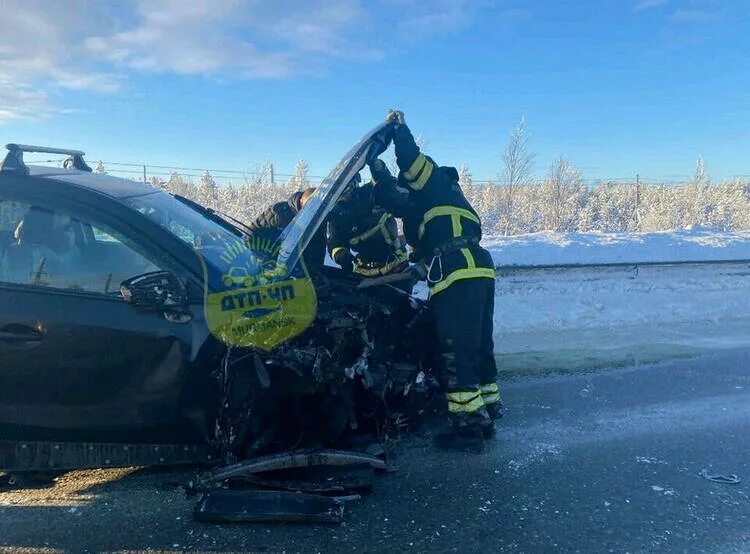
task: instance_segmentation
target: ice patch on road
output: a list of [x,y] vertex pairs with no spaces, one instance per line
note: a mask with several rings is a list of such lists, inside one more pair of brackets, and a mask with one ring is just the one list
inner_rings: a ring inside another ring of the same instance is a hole
[[660,493],[665,496],[673,496],[677,494],[675,490],[670,488],[668,488],[658,485],[652,485],[651,488],[654,492],[656,492]]

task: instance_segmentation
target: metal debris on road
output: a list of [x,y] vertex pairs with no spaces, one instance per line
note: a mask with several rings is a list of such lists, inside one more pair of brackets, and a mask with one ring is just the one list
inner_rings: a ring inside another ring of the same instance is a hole
[[722,484],[738,484],[741,482],[741,478],[735,474],[712,474],[708,473],[708,470],[704,469],[698,474],[703,478],[710,481]]

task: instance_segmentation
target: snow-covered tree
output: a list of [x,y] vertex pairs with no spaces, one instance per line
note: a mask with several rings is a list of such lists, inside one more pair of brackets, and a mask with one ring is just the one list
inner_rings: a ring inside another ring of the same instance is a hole
[[206,170],[202,175],[199,182],[197,192],[197,202],[207,207],[216,208],[218,201],[218,186],[208,170]]
[[508,138],[505,148],[502,154],[502,165],[500,179],[500,185],[507,187],[518,187],[527,185],[531,183],[535,154],[529,151],[528,144],[529,136],[526,130],[526,124],[525,119],[523,116]]
[[465,196],[471,205],[476,207],[478,205],[480,198],[480,194],[479,187],[474,184],[472,176],[466,164],[462,164],[458,169],[459,180],[459,184]]
[[[507,188],[500,183],[476,181],[466,165],[459,166],[459,183],[467,198],[481,217],[485,234],[514,234],[536,232],[541,230],[618,232],[623,231],[661,231],[697,225],[723,230],[750,230],[750,183],[738,179],[712,184],[702,159],[697,163],[695,176],[683,184],[649,184],[638,187],[636,182],[603,182],[587,187],[584,183],[579,170],[564,157],[559,157],[549,167],[544,179],[537,181],[531,178],[516,187],[512,203],[508,201]],[[153,175],[149,183],[169,192],[182,195],[217,209],[243,221],[249,221],[272,203],[288,198],[291,193],[305,187],[307,167],[298,166],[292,179],[285,183],[272,183],[269,163],[257,165],[240,184],[222,182],[220,187],[210,173],[204,173],[197,184],[174,171],[166,181]]]
[[185,181],[181,175],[176,172],[172,172],[163,187],[172,194],[176,194],[190,198],[194,198],[195,194],[192,183]]
[[308,164],[303,160],[299,160],[296,164],[292,176],[289,181],[289,185],[296,190],[302,190],[310,186],[310,182],[308,177],[309,169]]
[[149,184],[154,187],[157,188],[166,188],[166,183],[164,180],[157,176],[151,176],[149,180]]
[[93,171],[94,173],[103,174],[107,174],[107,173],[101,160],[98,160],[95,165],[95,167]]
[[577,229],[581,231],[592,231],[615,232],[634,231],[637,224],[635,217],[636,190],[633,186],[619,183],[602,183],[593,187],[589,193],[578,215]]
[[464,191],[470,188],[472,184],[472,177],[466,164],[462,164],[458,170],[459,184]]
[[517,198],[519,194],[519,189],[531,184],[535,154],[529,151],[528,144],[529,137],[526,127],[525,119],[523,116],[508,138],[501,156],[502,165],[500,175],[500,184],[502,188],[500,199],[501,204],[500,211],[502,234],[506,235],[511,234],[518,224],[516,220],[518,213],[516,209]]
[[573,231],[577,228],[576,219],[580,210],[584,204],[586,191],[581,174],[574,164],[564,157],[560,155],[548,168],[547,176],[542,185],[541,194],[541,205],[543,209],[542,225],[544,229],[559,231]]
[[700,186],[704,186],[710,184],[710,178],[707,173],[704,159],[702,155],[699,155],[696,161],[696,166],[693,181],[693,183]]

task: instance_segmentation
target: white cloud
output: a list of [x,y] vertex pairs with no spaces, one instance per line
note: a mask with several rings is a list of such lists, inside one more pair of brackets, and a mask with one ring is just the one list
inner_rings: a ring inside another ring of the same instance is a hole
[[49,113],[49,108],[47,102],[47,97],[44,92],[32,89],[0,75],[0,123],[15,120],[39,117]]
[[456,31],[466,28],[472,24],[478,11],[488,6],[488,2],[484,0],[434,0],[428,4],[420,0],[385,0],[385,4],[390,6],[391,11],[398,14],[398,28],[403,34],[413,37]]
[[302,3],[289,1],[265,2],[254,0],[226,0],[179,2],[174,0],[144,1],[138,3],[133,24],[117,32],[92,36],[86,39],[85,45],[89,53],[114,64],[141,71],[159,71],[183,74],[226,75],[263,78],[282,77],[303,71],[310,56],[351,56],[353,42],[352,35],[366,14],[364,7],[357,1],[343,0]]
[[234,0],[220,0],[212,2],[204,0],[179,2],[172,0],[139,2],[131,17],[132,23],[113,32],[93,34],[85,39],[84,46],[89,55],[119,67],[142,71],[208,75],[227,73],[250,77],[279,77],[292,73],[291,56],[288,52],[260,49],[239,31],[246,30],[250,13],[255,2]]
[[0,28],[0,122],[52,113],[48,94],[52,88],[111,93],[120,91],[130,72],[155,72],[212,76],[224,78],[278,78],[311,71],[309,67],[328,58],[357,56],[367,59],[379,57],[381,52],[373,48],[354,48],[353,35],[365,21],[366,10],[358,0],[315,1],[303,4],[289,0],[266,2],[258,0],[130,0],[126,2],[92,2],[85,0],[1,0]]
[[396,38],[391,29],[395,26],[410,37],[465,28],[473,22],[477,10],[489,4],[487,0],[435,0],[428,4],[419,0],[381,0],[377,3],[361,0],[178,0],[111,0],[94,2],[90,0],[0,0],[0,122],[56,112],[49,104],[54,92],[63,89],[114,94],[125,87],[132,73],[166,73],[207,76],[226,80],[250,78],[277,78],[319,72],[332,59],[340,58],[361,61],[380,59]]
[[119,88],[120,77],[116,74],[90,66],[81,44],[89,30],[95,26],[105,26],[111,24],[106,14],[99,9],[99,4],[86,3],[82,0],[71,0],[67,2],[46,2],[31,0],[3,0],[0,22],[0,122],[44,116],[54,113],[54,109],[49,105],[48,85],[75,90],[91,90],[101,92],[112,92]]

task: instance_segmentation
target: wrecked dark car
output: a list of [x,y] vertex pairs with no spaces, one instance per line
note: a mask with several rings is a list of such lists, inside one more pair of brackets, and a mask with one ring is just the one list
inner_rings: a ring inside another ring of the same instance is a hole
[[[423,410],[437,384],[430,370],[427,334],[430,323],[425,304],[389,286],[364,290],[332,268],[311,275],[301,255],[355,175],[372,158],[387,129],[382,125],[367,135],[347,154],[279,238],[248,234],[242,225],[187,200],[137,182],[92,173],[79,152],[11,144],[0,173],[0,470],[19,471],[205,462],[224,468],[258,456],[303,449],[348,449],[360,452]],[[27,166],[23,160],[23,152],[51,152],[71,156],[63,168]]]

